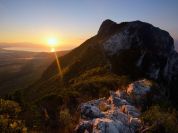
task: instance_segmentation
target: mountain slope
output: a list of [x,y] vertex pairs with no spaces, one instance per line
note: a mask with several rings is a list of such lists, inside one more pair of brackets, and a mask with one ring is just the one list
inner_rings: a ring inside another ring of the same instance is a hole
[[[63,78],[59,75],[56,62],[54,61],[44,72],[41,79],[24,90],[24,100],[31,105],[37,105],[35,110],[41,112],[46,112],[50,118],[41,124],[48,123],[50,127],[57,127],[62,125],[62,119],[57,119],[60,111],[69,110],[69,114],[72,114],[73,118],[70,123],[76,123],[78,116],[77,108],[80,103],[91,99],[109,95],[109,90],[115,90],[119,87],[121,89],[129,83],[137,79],[146,78],[150,79],[159,84],[161,89],[160,92],[166,94],[175,104],[177,100],[176,96],[178,91],[176,91],[178,72],[178,56],[174,49],[173,39],[169,34],[169,33],[152,25],[141,21],[125,22],[118,24],[110,20],[106,20],[102,24],[97,34],[67,54],[59,58],[60,63],[62,70]],[[65,129],[64,124],[59,130]],[[44,119],[44,113],[40,115]],[[71,125],[72,129],[76,126]],[[53,124],[58,123],[59,125]]]
[[[173,68],[177,62],[177,55],[174,48],[173,40],[169,33],[153,26],[150,24],[138,21],[130,22],[126,22],[119,24],[114,23],[110,20],[107,20],[102,23],[97,35],[89,39],[80,46],[71,51],[70,53],[60,58],[59,59],[63,72],[64,77],[63,82],[68,84],[70,80],[93,68],[98,67],[102,67],[106,66],[108,71],[115,74],[120,75],[128,75],[135,78],[146,76],[149,78],[156,79],[171,80],[177,76],[177,72],[173,72]],[[53,62],[44,73],[41,80],[44,82],[52,77],[57,76],[57,69],[56,62]],[[173,61],[174,56],[175,60]]]

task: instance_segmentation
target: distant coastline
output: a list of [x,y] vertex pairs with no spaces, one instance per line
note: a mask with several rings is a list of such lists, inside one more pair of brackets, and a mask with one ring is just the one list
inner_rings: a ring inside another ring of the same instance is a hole
[[[10,43],[0,42],[0,48],[6,50],[20,51],[39,52],[50,52],[51,50],[51,48],[47,46],[43,45],[45,44],[41,44],[25,43],[26,42],[22,43]],[[66,46],[61,46],[56,49],[56,51],[69,51],[74,48],[75,48],[75,46],[71,47],[67,47],[71,45],[64,45]]]
[[1,49],[8,50],[12,50],[19,51],[23,51],[36,52],[50,52],[50,49],[45,48],[47,49],[43,48],[38,48],[24,47],[5,47]]

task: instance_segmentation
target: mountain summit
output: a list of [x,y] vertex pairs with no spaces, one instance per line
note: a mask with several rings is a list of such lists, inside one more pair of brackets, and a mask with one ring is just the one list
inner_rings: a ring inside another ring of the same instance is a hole
[[[105,20],[102,24],[99,31],[97,36],[108,39],[103,41],[101,45],[102,45],[104,49],[107,56],[112,58],[110,62],[114,71],[118,72],[118,67],[125,67],[129,65],[129,64],[140,71],[142,74],[146,75],[151,78],[156,79],[161,78],[171,80],[177,76],[177,69],[174,68],[178,62],[178,58],[177,54],[174,49],[174,43],[173,39],[169,34],[169,33],[154,26],[150,24],[139,21],[127,22],[119,24],[114,23],[110,20]],[[121,66],[116,64],[126,62],[128,63]],[[124,71],[127,72],[133,71],[128,69]],[[121,60],[124,58],[127,60]],[[130,60],[129,62],[126,61]],[[113,59],[114,56],[114,61]]]

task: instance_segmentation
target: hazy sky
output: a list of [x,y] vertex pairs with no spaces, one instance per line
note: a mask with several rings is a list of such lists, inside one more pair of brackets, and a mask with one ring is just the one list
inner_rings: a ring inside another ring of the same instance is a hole
[[141,20],[148,22],[165,30],[169,31],[174,38],[178,40],[178,0],[69,0],[4,0],[0,0],[0,42],[22,42],[43,43],[47,43],[47,38],[51,37],[55,37],[59,39],[63,47],[72,47],[81,43],[86,39],[96,34],[100,25],[104,19],[111,19],[119,23],[123,21]]

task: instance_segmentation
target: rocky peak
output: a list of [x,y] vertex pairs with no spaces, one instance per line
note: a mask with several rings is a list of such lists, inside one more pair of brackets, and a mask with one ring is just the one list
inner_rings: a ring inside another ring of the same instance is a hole
[[113,20],[108,19],[104,21],[103,21],[99,29],[98,34],[103,34],[103,32],[105,32],[111,29],[112,26],[116,26],[117,24],[118,23],[111,21]]
[[[120,28],[116,28],[124,24],[109,23],[109,26],[101,26],[101,30],[102,29],[99,33],[105,30],[108,32],[113,29],[110,29],[113,27],[118,30],[117,31],[115,34],[111,35],[109,39],[104,43],[104,48],[105,46],[106,51],[110,52],[113,54],[114,54],[120,50],[127,49],[135,49],[146,50],[149,52],[157,52],[160,54],[167,54],[173,51],[174,49],[174,44],[173,39],[169,34],[169,33],[165,31],[153,26],[153,25],[144,22],[139,21],[135,21],[131,22],[126,22],[122,29]],[[101,25],[105,25],[105,21],[104,24]],[[114,52],[113,50],[112,48],[114,48]]]
[[114,33],[117,29],[116,26],[117,28],[117,23],[112,21],[113,20],[106,19],[108,20],[103,21],[103,22],[100,27],[97,35],[99,36],[97,37],[103,38],[109,36]]
[[[173,70],[173,65],[175,66],[177,62],[178,56],[175,57],[174,41],[167,31],[165,31],[148,23],[143,22],[139,21],[125,22],[118,24],[110,20],[105,20],[102,24],[98,32],[97,37],[103,39],[102,45],[106,54],[110,61],[113,71],[117,73],[119,71],[115,69],[121,68],[126,66],[130,66],[139,70],[143,74],[141,75],[146,75],[150,78],[157,79],[166,79],[164,80],[172,79],[171,73],[177,73],[173,75],[178,75],[178,71]],[[133,69],[129,70],[123,70],[122,68],[122,72],[130,74]],[[173,59],[173,54],[175,59]],[[136,75],[139,73],[135,73]],[[124,64],[123,62],[124,59]]]

